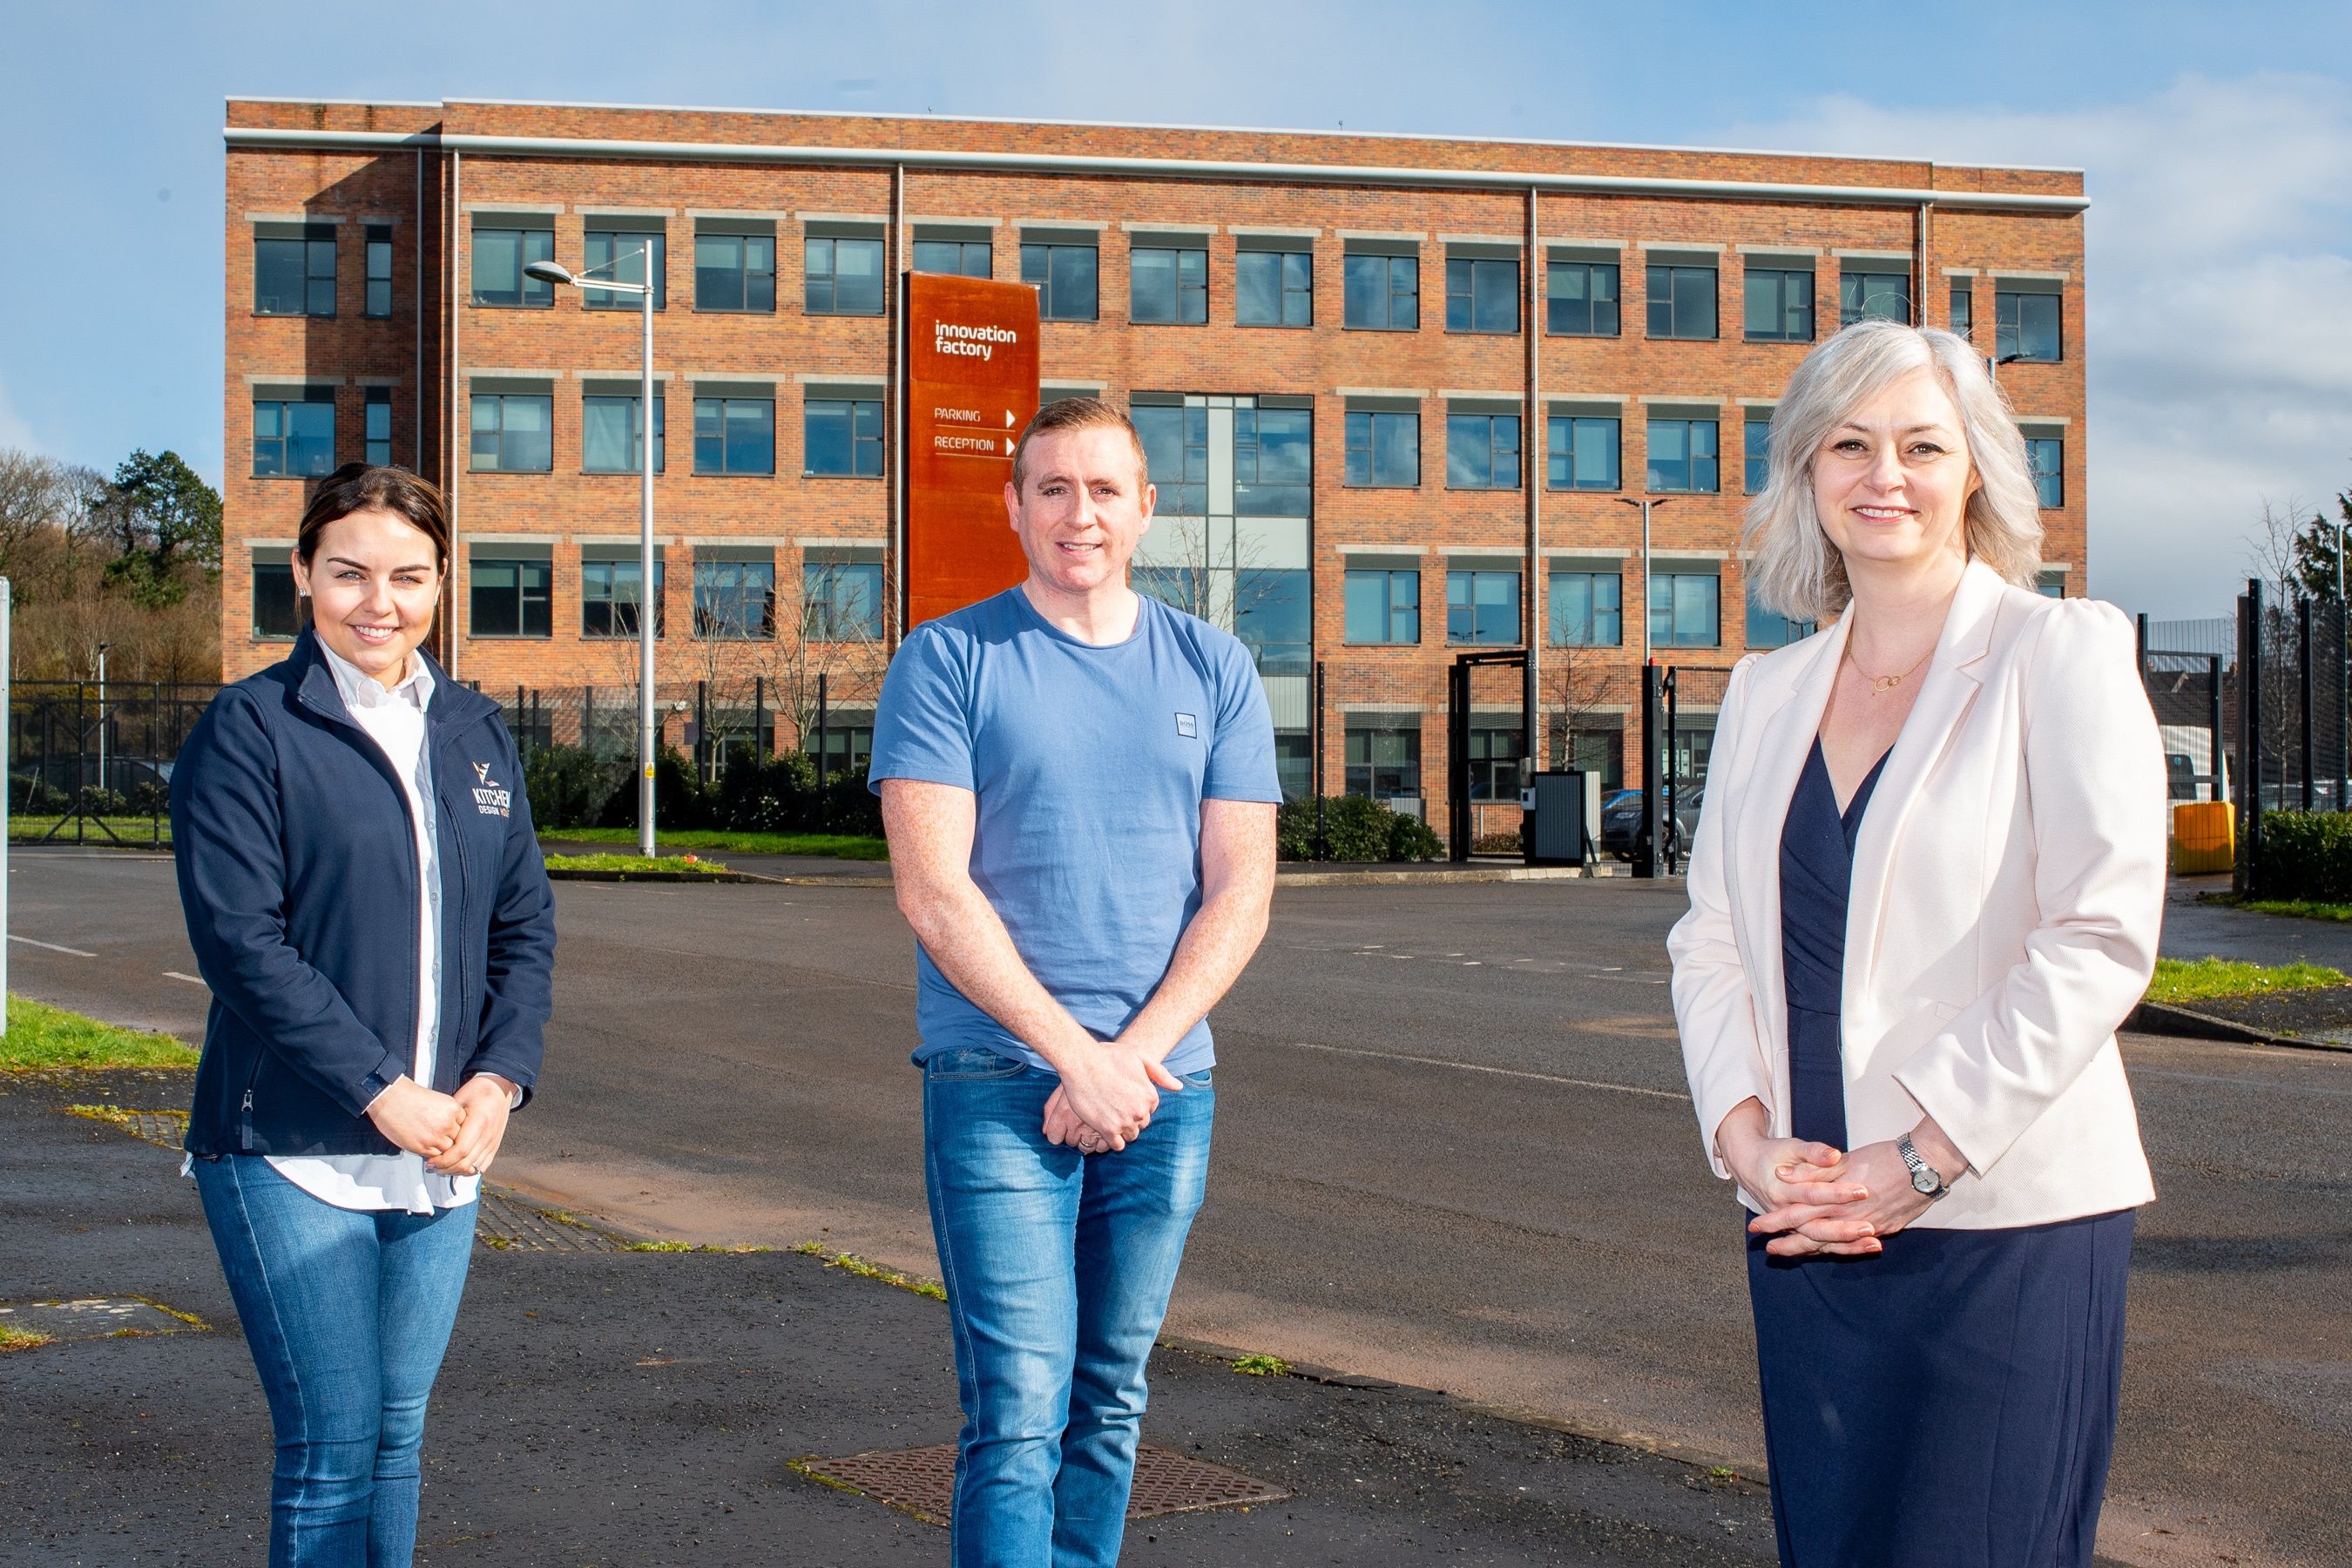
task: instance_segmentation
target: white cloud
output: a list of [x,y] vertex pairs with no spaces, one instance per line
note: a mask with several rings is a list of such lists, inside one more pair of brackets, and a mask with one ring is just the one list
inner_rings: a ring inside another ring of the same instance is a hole
[[14,448],[30,451],[41,450],[31,426],[21,415],[10,398],[5,378],[0,378],[0,448]]
[[2092,205],[2087,221],[2091,586],[2101,596],[2160,617],[2221,613],[2245,567],[2245,536],[2264,498],[2324,497],[2352,487],[2352,121],[2338,84],[2315,77],[2267,74],[2224,81],[2188,77],[2145,100],[2077,111],[1901,110],[1842,99],[1825,100],[1792,121],[1738,132],[1748,144],[2084,168]]

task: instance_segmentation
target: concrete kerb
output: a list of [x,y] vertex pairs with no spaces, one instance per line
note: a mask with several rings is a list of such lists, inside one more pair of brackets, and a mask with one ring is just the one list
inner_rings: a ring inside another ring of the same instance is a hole
[[2143,1001],[2124,1021],[2122,1031],[2178,1037],[2187,1037],[2313,1051],[2352,1054],[2352,1044],[2273,1032],[2172,1005]]

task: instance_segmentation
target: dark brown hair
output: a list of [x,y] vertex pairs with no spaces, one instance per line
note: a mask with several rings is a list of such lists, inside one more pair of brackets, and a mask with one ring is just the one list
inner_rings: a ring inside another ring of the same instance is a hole
[[1148,458],[1139,436],[1129,416],[1115,405],[1097,397],[1066,398],[1044,405],[1024,429],[1013,454],[1013,481],[1016,496],[1023,492],[1025,479],[1027,452],[1032,440],[1044,434],[1093,427],[1108,427],[1124,430],[1133,447],[1138,463],[1139,485],[1149,483]]
[[298,530],[296,553],[307,568],[314,557],[321,532],[328,525],[355,512],[380,509],[400,517],[427,535],[436,547],[437,569],[446,574],[448,566],[449,535],[446,501],[437,487],[399,466],[374,466],[356,462],[345,464],[325,478],[303,513]]

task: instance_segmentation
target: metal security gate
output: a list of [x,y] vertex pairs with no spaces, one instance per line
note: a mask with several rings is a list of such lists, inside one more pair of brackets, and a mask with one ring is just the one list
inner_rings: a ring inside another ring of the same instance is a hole
[[1523,855],[1523,812],[1519,803],[1526,753],[1525,650],[1514,648],[1457,655],[1448,673],[1448,739],[1449,859],[1461,863],[1476,853]]
[[[1727,668],[1652,665],[1643,668],[1640,822],[1632,842],[1633,874],[1639,879],[1681,875],[1704,796],[1717,719],[1730,672]],[[1604,817],[1604,840],[1612,836]]]

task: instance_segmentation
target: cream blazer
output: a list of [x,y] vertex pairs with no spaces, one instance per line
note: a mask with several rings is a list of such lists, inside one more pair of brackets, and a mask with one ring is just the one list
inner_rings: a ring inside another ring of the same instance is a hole
[[[2146,990],[2157,955],[2167,870],[2168,777],[2156,723],[2136,669],[2134,632],[2120,612],[2103,602],[2053,599],[2010,585],[1983,563],[1971,563],[1858,831],[1852,877],[1841,1013],[1848,1135],[1853,1146],[1893,1139],[1932,1114],[1971,1166],[1916,1226],[1987,1229],[2052,1222],[2143,1205],[2155,1195],[2115,1031]],[[1691,907],[1669,935],[1675,1005],[1700,1131],[1717,1177],[1729,1177],[1712,1144],[1725,1115],[1752,1095],[1767,1108],[1775,1134],[1790,1133],[1779,862],[1783,824],[1845,648],[1846,619],[1798,643],[1740,661],[1728,680],[1686,879]]]

